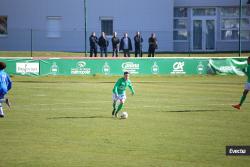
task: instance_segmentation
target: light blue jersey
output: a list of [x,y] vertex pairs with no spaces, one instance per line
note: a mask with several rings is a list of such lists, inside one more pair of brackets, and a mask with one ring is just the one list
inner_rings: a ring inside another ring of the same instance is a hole
[[4,95],[8,93],[7,92],[12,88],[12,82],[9,76],[4,70],[0,70],[0,98],[4,98]]

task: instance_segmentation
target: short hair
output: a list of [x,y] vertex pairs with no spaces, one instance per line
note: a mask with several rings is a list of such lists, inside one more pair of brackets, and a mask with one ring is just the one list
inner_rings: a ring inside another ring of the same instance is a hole
[[126,75],[130,73],[126,71],[125,73],[124,71],[124,75]]
[[6,64],[4,62],[0,62],[0,70],[2,70],[6,68]]

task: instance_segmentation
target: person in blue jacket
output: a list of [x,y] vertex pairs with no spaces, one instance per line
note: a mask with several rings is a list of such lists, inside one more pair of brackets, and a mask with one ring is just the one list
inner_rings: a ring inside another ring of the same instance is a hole
[[128,36],[128,35],[127,31],[125,34],[124,32],[124,36],[121,40],[120,45],[120,50],[123,50],[124,54],[124,57],[130,57],[130,51],[132,51],[132,45],[131,40]]
[[9,76],[4,70],[6,68],[6,64],[4,62],[0,62],[0,118],[3,118],[4,116],[3,108],[2,107],[2,103],[6,103],[9,108],[10,108],[10,103],[8,98],[5,98],[5,96],[12,87],[12,82]]

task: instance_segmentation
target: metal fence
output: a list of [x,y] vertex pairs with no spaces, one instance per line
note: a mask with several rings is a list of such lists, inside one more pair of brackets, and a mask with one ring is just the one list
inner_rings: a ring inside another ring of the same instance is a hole
[[[33,52],[34,53],[39,52],[62,52],[81,53],[81,55],[85,55],[85,50],[87,53],[87,57],[90,49],[89,44],[89,36],[91,35],[92,31],[87,32],[87,36],[85,39],[85,34],[84,30],[76,30],[50,31],[34,29],[8,29],[8,34],[0,36],[0,51],[22,51],[26,53],[26,56],[34,56]],[[221,52],[225,53],[229,53],[234,56],[238,56],[239,52],[249,52],[250,40],[241,40],[241,48],[238,47],[239,40],[232,40],[228,41],[220,39],[220,33],[215,33],[214,47],[207,48],[206,41],[203,34],[199,42],[204,43],[200,45],[203,48],[196,48],[195,43],[197,43],[196,39],[191,34],[193,34],[189,31],[183,39],[174,39],[175,35],[173,31],[140,31],[143,39],[142,50],[146,55],[148,51],[148,38],[150,37],[151,33],[155,33],[158,41],[158,49],[155,51],[159,54],[167,53],[172,54],[179,54],[183,56],[195,56],[200,53],[207,54],[211,54]],[[136,30],[117,30],[118,36],[121,39],[126,31],[129,37],[131,38],[134,52],[134,37],[136,33]],[[112,48],[111,41],[112,36],[108,35],[107,37],[109,41],[108,52],[112,52]],[[99,37],[101,33],[96,31],[96,36]]]

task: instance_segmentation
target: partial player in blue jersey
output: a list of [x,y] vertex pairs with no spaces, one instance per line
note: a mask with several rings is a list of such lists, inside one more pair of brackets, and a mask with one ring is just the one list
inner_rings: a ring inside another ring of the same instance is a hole
[[8,98],[5,98],[5,96],[12,87],[12,82],[9,76],[4,70],[6,68],[6,64],[4,62],[0,62],[0,118],[3,118],[4,117],[3,106],[2,108],[2,103],[6,103],[9,108],[10,108],[10,103]]

